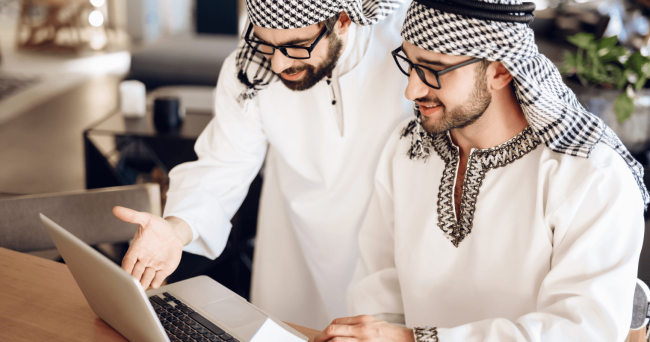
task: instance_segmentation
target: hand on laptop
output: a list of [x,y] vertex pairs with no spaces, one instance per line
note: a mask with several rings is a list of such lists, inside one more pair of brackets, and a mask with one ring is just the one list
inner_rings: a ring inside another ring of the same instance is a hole
[[123,221],[140,225],[122,263],[122,268],[137,279],[145,290],[150,286],[154,288],[159,288],[165,278],[171,274],[178,266],[181,258],[183,246],[189,243],[192,238],[192,230],[183,220],[173,217],[165,219],[145,212],[139,212],[126,208],[117,206],[113,210],[114,215]]
[[351,342],[355,341],[374,342],[414,342],[413,330],[407,328],[391,324],[371,316],[361,315],[361,316],[337,318],[317,336],[315,337],[314,342],[338,341],[347,341]]

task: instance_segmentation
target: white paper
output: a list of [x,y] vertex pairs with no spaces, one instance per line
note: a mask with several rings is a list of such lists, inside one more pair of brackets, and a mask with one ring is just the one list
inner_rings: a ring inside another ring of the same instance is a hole
[[266,320],[253,337],[249,342],[304,342],[304,340],[286,330],[279,325],[271,319],[267,318]]

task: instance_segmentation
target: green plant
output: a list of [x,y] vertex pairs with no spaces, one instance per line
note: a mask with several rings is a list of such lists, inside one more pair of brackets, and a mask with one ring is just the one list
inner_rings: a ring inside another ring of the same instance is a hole
[[624,47],[617,45],[619,39],[615,36],[595,40],[593,34],[579,33],[567,38],[569,42],[578,47],[577,53],[565,52],[560,70],[564,75],[571,76],[575,75],[584,86],[595,85],[607,89],[614,89],[625,90],[616,98],[614,107],[618,121],[622,123],[631,116],[635,109],[633,98],[633,89],[638,90],[644,86],[650,76],[650,58],[643,56],[639,51],[631,53]]

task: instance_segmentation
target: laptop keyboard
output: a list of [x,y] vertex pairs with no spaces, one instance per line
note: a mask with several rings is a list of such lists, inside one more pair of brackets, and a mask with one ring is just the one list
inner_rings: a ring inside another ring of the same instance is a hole
[[180,341],[187,342],[220,342],[224,341],[231,342],[240,342],[233,337],[179,300],[166,292],[165,293],[150,297],[148,297],[157,315],[171,342],[176,342]]

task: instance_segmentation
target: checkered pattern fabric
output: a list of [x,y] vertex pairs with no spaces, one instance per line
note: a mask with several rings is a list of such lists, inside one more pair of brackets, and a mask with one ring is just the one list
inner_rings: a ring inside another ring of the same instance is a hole
[[[447,13],[427,7],[414,0],[408,10],[401,34],[405,40],[425,50],[450,55],[460,55],[486,59],[492,61],[500,61],[512,75],[514,80],[515,92],[528,122],[536,135],[553,151],[574,156],[587,158],[595,145],[601,141],[615,150],[624,158],[633,174],[639,187],[646,208],[650,200],[650,196],[643,182],[643,168],[639,162],[635,160],[616,135],[601,119],[590,113],[581,106],[573,92],[565,85],[559,72],[552,62],[538,52],[534,39],[534,34],[527,24],[481,20],[451,13]],[[489,0],[488,2],[506,4],[521,4],[521,0]],[[414,145],[411,150],[425,155],[428,151]],[[418,127],[419,135],[424,132]],[[420,139],[413,139],[414,144]]]
[[349,16],[352,21],[359,25],[371,25],[380,21],[389,15],[405,1],[402,0],[279,0],[246,0],[246,5],[250,21],[257,26],[279,29],[289,29],[305,27],[316,24],[334,16],[343,11]]
[[[344,11],[355,24],[362,25],[372,25],[378,23],[399,8],[406,0],[246,0],[246,5],[250,22],[260,27],[279,29],[291,29],[304,27],[316,24],[326,20]],[[239,80],[246,86],[246,90],[238,97],[240,102],[254,98],[258,92],[266,87],[271,83],[278,80],[278,76],[272,72],[270,59],[266,58],[262,55],[255,54],[242,38],[238,46],[236,61]]]

